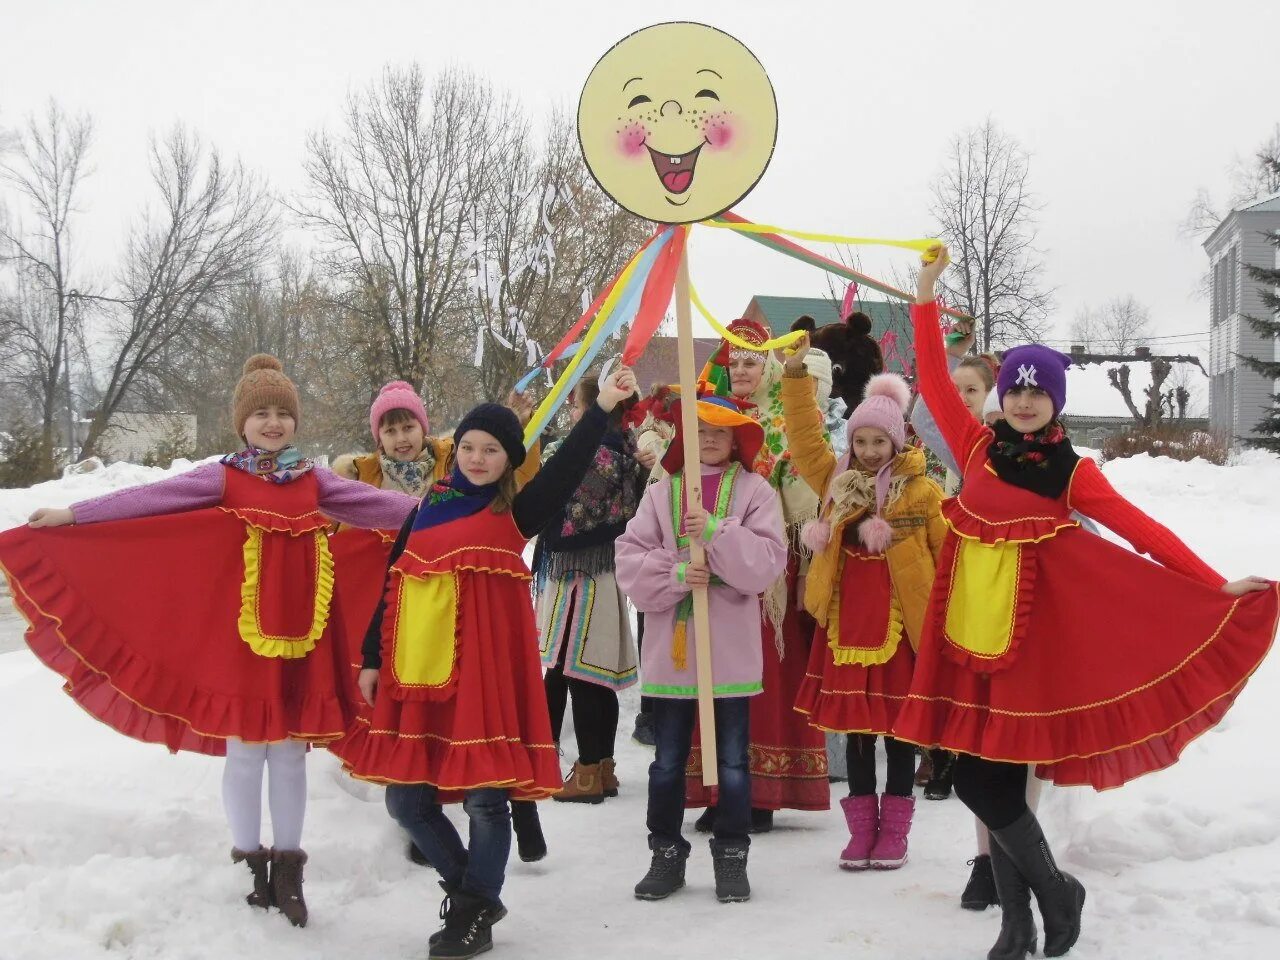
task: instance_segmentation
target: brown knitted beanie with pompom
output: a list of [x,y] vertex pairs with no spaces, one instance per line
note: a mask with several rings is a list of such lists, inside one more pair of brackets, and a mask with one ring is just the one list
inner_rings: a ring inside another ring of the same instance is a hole
[[275,357],[268,354],[256,354],[246,361],[243,368],[243,374],[234,391],[232,409],[234,426],[238,434],[242,435],[245,422],[254,411],[271,406],[278,406],[288,411],[295,420],[295,424],[300,421],[300,404],[297,390],[293,382],[284,374],[281,362]]

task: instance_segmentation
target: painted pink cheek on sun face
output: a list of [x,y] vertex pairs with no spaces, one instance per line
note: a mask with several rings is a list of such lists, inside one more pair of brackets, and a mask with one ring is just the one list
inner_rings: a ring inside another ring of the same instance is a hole
[[638,123],[631,123],[618,132],[618,150],[624,157],[633,158],[643,154],[648,134],[647,128]]
[[730,147],[736,139],[737,132],[735,123],[728,115],[721,114],[708,117],[705,122],[704,129],[704,136],[708,145],[716,149],[724,149]]

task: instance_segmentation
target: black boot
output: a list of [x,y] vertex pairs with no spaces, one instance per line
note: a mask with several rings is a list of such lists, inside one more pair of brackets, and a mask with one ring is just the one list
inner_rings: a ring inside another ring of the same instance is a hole
[[272,852],[260,846],[256,851],[247,852],[232,848],[232,863],[246,862],[251,872],[254,890],[245,897],[247,903],[251,906],[267,909],[275,905],[269,880],[268,866]]
[[748,842],[711,839],[710,844],[713,862],[717,900],[723,903],[748,901],[750,897],[750,886],[747,875]]
[[1027,956],[1035,953],[1037,944],[1037,932],[1031,908],[1031,892],[1025,880],[997,843],[993,842],[987,869],[992,875],[1002,911],[1001,928],[997,940],[988,953],[988,960],[1024,960]]
[[1086,895],[1084,887],[1072,875],[1059,871],[1035,814],[1028,810],[1014,824],[997,831],[992,831],[993,847],[998,843],[1036,896],[1044,927],[1044,952],[1047,957],[1064,956],[1077,941],[1081,928],[1081,918]]
[[656,737],[652,714],[641,712],[637,714],[632,739],[638,744],[649,747],[656,747]]
[[634,888],[635,898],[646,900],[657,900],[664,899],[685,885],[685,868],[689,853],[675,844],[660,845],[651,837],[649,842],[652,853],[651,865],[647,874]]
[[517,849],[520,860],[524,862],[538,862],[547,856],[547,846],[542,830],[536,803],[532,801],[512,801],[510,805],[513,829],[517,840]]
[[406,854],[409,860],[418,866],[431,867],[432,865],[427,857],[418,847],[414,841],[410,840],[407,847]]
[[[504,918],[507,914],[507,909],[501,900],[490,901],[487,910],[487,923],[491,926]],[[446,896],[442,902],[439,915],[442,920],[447,917],[449,903],[458,893],[460,889],[442,880],[438,882]],[[433,947],[440,941],[444,934],[444,928],[429,936],[429,946]]]
[[933,762],[933,773],[925,785],[924,797],[929,800],[944,800],[949,798],[952,793],[955,755],[947,751],[938,750],[932,752]]
[[713,829],[716,813],[716,807],[713,805],[707,807],[695,822],[694,827],[697,832],[702,833],[711,833]]
[[1000,902],[995,885],[991,856],[980,854],[971,861],[972,869],[968,882],[962,894],[961,907],[968,910],[982,911],[991,906],[998,906]]
[[435,942],[430,944],[429,960],[466,960],[492,949],[491,916],[501,904],[461,890],[447,896],[440,909],[444,925]]
[[751,813],[751,821],[750,832],[753,834],[759,834],[771,832],[774,825],[774,811],[766,809],[756,808],[752,808]]

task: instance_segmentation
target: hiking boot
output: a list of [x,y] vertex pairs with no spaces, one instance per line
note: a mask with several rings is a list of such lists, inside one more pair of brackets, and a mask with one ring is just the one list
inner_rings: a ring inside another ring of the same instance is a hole
[[616,775],[616,767],[614,758],[603,758],[600,764],[602,791],[606,798],[613,798],[619,795],[620,782]]
[[[449,903],[460,891],[460,887],[453,886],[442,879],[438,884],[445,893],[445,897],[440,908],[439,917],[443,920],[446,916]],[[507,909],[501,901],[489,901],[486,919],[490,926],[502,920],[507,914]],[[434,947],[444,935],[444,928],[430,935],[428,942],[429,946]]]
[[1000,902],[995,883],[991,855],[980,854],[968,863],[973,867],[968,882],[962,894],[961,907],[968,910],[982,911],[991,906],[998,906]]
[[501,904],[459,889],[446,897],[441,906],[441,915],[444,925],[434,943],[430,943],[429,960],[467,960],[492,949],[491,916]]
[[878,830],[879,814],[877,798],[874,794],[862,796],[851,796],[842,798],[840,802],[850,834],[850,840],[842,852],[840,858],[840,867],[850,870],[863,870],[870,867],[871,850],[875,844]]
[[685,870],[689,852],[680,848],[677,844],[658,844],[651,838],[649,842],[652,853],[651,865],[647,874],[634,888],[635,897],[644,900],[660,900],[666,898],[685,885]]
[[751,893],[747,873],[748,843],[743,841],[726,841],[711,839],[710,844],[712,855],[717,899],[723,903],[749,901]]
[[885,793],[881,798],[879,826],[876,842],[870,853],[870,866],[875,869],[896,869],[905,864],[908,854],[908,839],[912,823],[915,802],[913,797],[901,797]]
[[270,881],[273,902],[295,927],[305,927],[308,920],[308,911],[303,895],[303,868],[307,860],[307,855],[301,850],[280,850],[271,850],[272,862]]
[[248,852],[233,848],[231,854],[233,863],[245,862],[250,870],[253,882],[253,891],[244,898],[250,906],[266,909],[273,905],[268,869],[271,857],[270,851],[260,846],[256,851]]
[[1044,952],[1046,957],[1064,956],[1078,940],[1086,891],[1078,880],[1058,868],[1036,817],[1029,809],[1010,826],[992,832],[993,850],[997,842],[1035,895],[1040,910],[1044,931]]
[[604,798],[600,764],[586,764],[575,762],[570,773],[566,778],[562,789],[551,798],[556,801],[564,802],[598,804],[603,802]]
[[536,802],[525,800],[515,800],[510,804],[513,829],[516,837],[518,856],[522,862],[538,862],[547,856],[547,847],[541,824]]

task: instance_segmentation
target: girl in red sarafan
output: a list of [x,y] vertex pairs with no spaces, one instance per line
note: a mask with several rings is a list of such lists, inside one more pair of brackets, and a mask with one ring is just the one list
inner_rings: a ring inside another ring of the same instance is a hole
[[[298,927],[307,923],[302,887],[307,745],[337,739],[350,723],[356,698],[327,543],[328,516],[365,528],[397,527],[415,504],[413,498],[343,479],[305,459],[292,444],[300,414],[298,392],[274,357],[258,354],[247,361],[233,399],[233,420],[246,448],[159,483],[117,491],[66,509],[36,511],[29,526],[0,534],[0,563],[9,579],[15,604],[31,624],[26,640],[39,658],[67,680],[65,691],[92,715],[127,736],[181,750],[226,757],[221,788],[233,842],[232,861],[247,863],[253,877],[252,907],[276,906]],[[264,766],[267,774],[274,850],[259,844]]]
[[[515,471],[526,459],[521,426],[511,409],[486,403],[467,413],[455,431],[455,465],[448,480],[435,483],[401,528],[390,555],[386,589],[365,637],[359,687],[367,703],[345,738],[329,746],[355,777],[387,784],[386,807],[442,877],[444,926],[430,941],[431,958],[465,958],[492,949],[491,926],[507,914],[500,898],[512,837],[508,800],[545,800],[563,787],[545,696],[525,545],[568,503],[593,462],[615,405],[635,391],[634,375],[624,367],[601,384],[599,395],[534,479],[517,493]],[[471,824],[467,846],[443,812],[442,803],[461,801]]]
[[[1167,530],[1117,494],[1093,460],[1076,455],[1058,419],[1066,402],[1067,357],[1040,344],[1008,350],[996,382],[1004,416],[992,429],[975,422],[948,377],[934,296],[935,279],[949,261],[945,247],[921,270],[913,317],[921,393],[964,474],[961,494],[942,505],[947,527],[910,693],[893,730],[898,738],[957,752],[955,791],[992,833],[992,863],[1002,910],[1002,930],[989,958],[1022,958],[1036,949],[1037,934],[1029,902],[1033,891],[1041,909],[1046,957],[1063,956],[1078,939],[1085,896],[1083,885],[1057,867],[1040,825],[1025,801],[1027,764],[1037,764],[1036,775],[1060,784],[1111,788],[1175,763],[1186,744],[1218,723],[1271,646],[1277,625],[1277,584],[1253,577],[1228,583]],[[1082,530],[1072,511],[1106,524],[1157,563]]]

